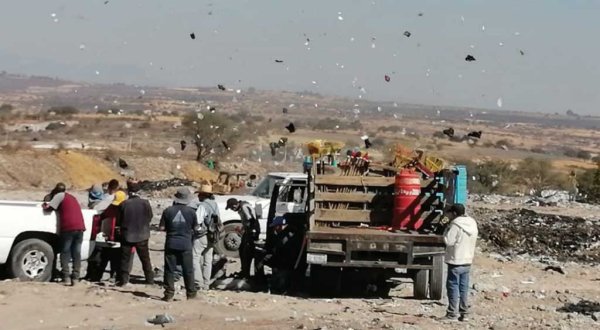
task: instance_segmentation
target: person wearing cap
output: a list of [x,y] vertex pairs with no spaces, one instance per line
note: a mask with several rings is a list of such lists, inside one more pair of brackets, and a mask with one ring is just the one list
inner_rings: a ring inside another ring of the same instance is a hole
[[145,277],[146,284],[154,285],[154,273],[150,257],[148,243],[150,236],[150,223],[153,217],[152,209],[148,200],[141,198],[139,194],[140,188],[139,183],[135,181],[129,181],[127,186],[129,194],[129,198],[120,204],[117,223],[120,227],[121,235],[121,260],[120,273],[117,279],[117,286],[124,286],[128,284],[132,265],[132,257],[134,247],[141,262]]
[[[85,230],[85,224],[80,204],[74,196],[66,192],[66,186],[62,183],[58,183],[55,187],[45,198],[50,200],[42,204],[44,211],[56,211],[59,219],[60,256],[60,260],[63,283],[66,285],[75,285],[79,280],[81,264],[81,247],[83,240],[83,233]],[[69,263],[72,259],[72,271],[69,270]]]
[[[259,263],[258,270],[267,265],[272,268],[272,275],[270,279],[270,287],[272,292],[279,293],[287,292],[298,287],[301,279],[296,278],[298,274],[297,267],[298,257],[302,249],[302,236],[299,231],[299,228],[288,223],[288,219],[283,216],[278,216],[273,219],[269,226],[273,233],[272,238],[267,240],[265,247],[265,255]],[[301,275],[305,272],[300,270]]]
[[198,198],[198,202],[194,202],[198,221],[201,229],[194,235],[193,246],[193,254],[194,276],[196,287],[200,290],[208,290],[211,282],[212,267],[214,247],[217,238],[219,234],[220,216],[218,208],[212,192],[212,186],[204,183],[197,192]]
[[241,243],[239,248],[241,267],[240,277],[245,278],[250,278],[250,270],[255,252],[255,241],[259,240],[260,230],[260,225],[253,209],[249,203],[245,201],[239,201],[233,197],[227,200],[226,209],[229,209],[238,212],[242,223],[242,234]]
[[196,298],[197,290],[194,283],[194,271],[192,245],[192,239],[194,232],[198,226],[198,222],[195,210],[189,206],[192,199],[192,194],[188,188],[180,187],[175,194],[173,205],[165,209],[161,217],[159,228],[166,232],[166,238],[164,250],[164,294],[163,301],[169,301],[173,300],[175,292],[174,277],[177,270],[177,265],[181,264],[186,291],[187,298],[192,299]]
[[88,196],[88,207],[89,209],[93,209],[99,204],[100,204],[105,197],[104,191],[101,184],[95,184],[89,189]]
[[[100,254],[100,260],[96,263],[91,262],[88,259],[88,268],[86,276],[88,280],[96,282],[101,280],[104,272],[110,262],[110,277],[112,277],[119,273],[120,267],[120,250],[118,247],[101,245],[97,243],[94,252]],[[101,223],[101,230],[104,234],[107,230],[109,233],[115,230],[116,220],[120,210],[120,206],[127,198],[127,194],[123,191],[115,191],[112,203],[99,215]],[[106,235],[110,237],[112,235]]]
[[477,222],[471,217],[466,215],[464,205],[460,204],[454,204],[446,212],[447,216],[451,221],[445,230],[444,235],[446,250],[445,261],[448,267],[446,284],[447,288],[448,302],[448,308],[445,318],[452,320],[457,318],[461,321],[468,321],[468,301],[469,279],[472,261],[474,256],[478,233]]

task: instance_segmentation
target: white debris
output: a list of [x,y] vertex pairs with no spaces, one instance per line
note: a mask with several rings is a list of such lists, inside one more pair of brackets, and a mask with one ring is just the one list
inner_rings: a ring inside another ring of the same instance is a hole
[[86,45],[82,43],[81,45],[80,43],[79,49],[81,50],[85,50],[86,49]]
[[497,106],[500,108],[502,108],[503,104],[502,96],[501,98],[500,96],[497,100]]

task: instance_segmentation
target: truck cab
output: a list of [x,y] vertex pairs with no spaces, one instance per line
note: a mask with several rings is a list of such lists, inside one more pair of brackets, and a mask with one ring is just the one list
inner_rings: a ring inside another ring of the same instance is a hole
[[[296,186],[306,186],[308,178],[306,174],[295,172],[273,172],[264,177],[250,193],[246,195],[215,195],[215,200],[217,203],[224,228],[219,240],[216,244],[215,249],[217,254],[224,255],[228,257],[239,257],[238,251],[241,241],[241,220],[239,214],[234,211],[225,209],[227,200],[233,198],[250,203],[254,208],[259,221],[261,231],[260,240],[266,239],[267,218],[271,201],[271,196],[276,183],[290,184]],[[303,197],[306,193],[294,190],[277,202],[277,213],[283,214],[295,210],[304,209],[304,202]]]

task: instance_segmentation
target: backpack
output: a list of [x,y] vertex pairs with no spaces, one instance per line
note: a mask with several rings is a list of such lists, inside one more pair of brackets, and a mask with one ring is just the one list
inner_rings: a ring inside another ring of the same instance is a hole
[[[216,214],[217,210],[214,209],[213,206],[208,206],[212,208],[213,208],[211,218],[207,227],[207,238],[209,242],[210,245],[214,244],[219,240],[221,232],[223,231],[223,225],[218,215]],[[211,204],[205,203],[205,205],[209,205]]]

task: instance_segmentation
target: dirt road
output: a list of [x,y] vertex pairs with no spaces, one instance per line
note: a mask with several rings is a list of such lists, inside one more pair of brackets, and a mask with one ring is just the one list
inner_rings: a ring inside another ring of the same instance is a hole
[[[576,308],[584,301],[599,302],[600,296],[597,267],[575,264],[563,265],[567,275],[543,270],[546,265],[521,260],[505,263],[485,255],[479,255],[475,262],[471,293],[472,319],[466,323],[440,321],[436,318],[445,314],[444,302],[411,300],[412,284],[401,284],[388,299],[315,299],[300,297],[290,297],[260,293],[221,291],[209,291],[196,300],[188,301],[180,294],[177,301],[170,303],[159,301],[162,291],[160,287],[135,284],[127,288],[120,288],[83,282],[73,288],[54,283],[21,283],[9,280],[0,283],[0,317],[3,329],[145,329],[158,326],[146,324],[146,320],[158,314],[172,314],[176,322],[165,326],[172,329],[237,329],[241,327],[249,329],[421,329],[515,329],[522,328],[587,329],[600,325],[592,318],[600,316],[600,306],[596,306],[596,316],[592,316],[594,305],[588,315],[561,311],[562,308]],[[160,252],[153,252],[154,262],[159,266]],[[136,262],[134,274],[142,275]]]

